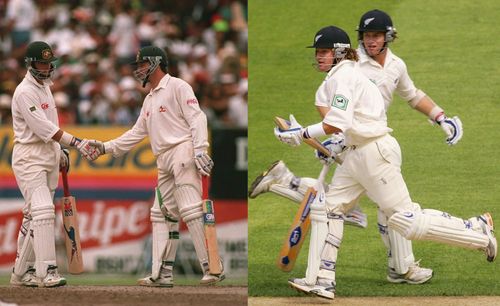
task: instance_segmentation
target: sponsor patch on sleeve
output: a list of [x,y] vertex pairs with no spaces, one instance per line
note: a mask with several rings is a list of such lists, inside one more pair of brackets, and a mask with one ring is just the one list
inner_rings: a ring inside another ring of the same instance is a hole
[[349,101],[347,98],[342,95],[335,95],[332,102],[332,106],[340,109],[345,111],[347,108]]
[[28,109],[32,112],[36,111],[36,107],[34,106],[32,106]]

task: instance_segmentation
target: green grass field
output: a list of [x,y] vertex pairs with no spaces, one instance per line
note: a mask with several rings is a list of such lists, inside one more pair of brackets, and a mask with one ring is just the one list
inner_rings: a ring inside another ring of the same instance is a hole
[[[278,142],[272,132],[274,115],[288,116],[292,112],[303,126],[320,120],[314,108],[314,94],[325,75],[311,68],[314,50],[304,48],[311,44],[315,33],[324,26],[334,24],[346,30],[356,46],[356,27],[362,13],[377,7],[391,14],[400,37],[391,46],[392,51],[405,60],[413,81],[451,115],[459,115],[464,125],[464,137],[456,147],[448,147],[444,142],[444,135],[439,127],[432,127],[423,115],[410,109],[398,96],[389,110],[389,124],[401,146],[403,154],[403,173],[413,200],[424,207],[442,210],[466,218],[489,210],[500,225],[500,163],[498,159],[500,136],[500,41],[497,37],[499,2],[493,0],[472,2],[468,0],[444,1],[328,1],[250,0],[249,5],[249,66],[250,72],[249,183],[274,160],[283,159],[297,175],[317,177],[322,166],[314,159],[312,150],[306,144],[294,149]],[[366,197],[361,204],[369,219],[368,229],[346,227],[337,266],[337,296],[500,295],[500,262],[488,263],[483,253],[431,242],[413,242],[414,253],[423,266],[434,269],[435,276],[429,283],[419,286],[390,284],[385,279],[387,269],[385,250],[377,230],[376,208]],[[277,270],[275,263],[280,248],[298,206],[270,193],[249,201],[249,296],[295,296],[299,294],[287,287],[288,277],[304,277],[308,240],[304,245],[295,270],[288,274]]]

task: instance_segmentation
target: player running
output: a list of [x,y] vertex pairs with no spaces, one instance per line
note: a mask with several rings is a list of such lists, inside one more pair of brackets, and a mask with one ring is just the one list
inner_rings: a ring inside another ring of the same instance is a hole
[[[390,16],[381,10],[372,10],[365,13],[361,18],[357,29],[359,45],[357,51],[359,59],[355,66],[377,86],[382,95],[386,113],[393,100],[394,91],[412,107],[425,115],[440,126],[446,135],[446,143],[454,145],[462,138],[462,123],[458,117],[448,118],[444,113],[443,109],[434,103],[432,99],[421,90],[416,88],[408,73],[404,61],[391,52],[388,44],[396,39],[397,33]],[[379,209],[378,216],[378,228],[387,251],[388,259],[388,269],[387,280],[394,283],[421,284],[431,279],[433,274],[431,269],[420,267],[414,258],[411,241],[405,239],[395,231],[387,227],[387,219]],[[249,192],[250,198],[254,198],[263,193],[269,191],[288,198],[300,204],[306,189],[316,184],[316,179],[296,176],[289,170],[282,160],[274,163],[261,175],[254,180]],[[366,216],[358,206],[359,198],[353,204],[353,210],[347,213],[346,221],[366,227]],[[327,100],[324,104],[316,98],[316,107],[323,118],[331,108]]]
[[350,48],[349,36],[342,30],[333,26],[322,29],[316,34],[314,44],[319,69],[323,71],[329,69],[328,75],[317,91],[316,100],[324,105],[331,103],[331,107],[322,122],[304,127],[292,120],[290,129],[286,130],[275,129],[275,135],[282,142],[292,146],[300,145],[305,138],[320,137],[342,132],[345,136],[344,144],[331,144],[327,147],[335,158],[338,145],[344,147],[342,166],[338,166],[324,196],[317,196],[320,200],[312,204],[310,212],[311,224],[311,240],[320,245],[316,248],[310,247],[306,277],[290,279],[289,284],[300,291],[330,299],[334,298],[336,285],[335,270],[338,252],[343,236],[344,216],[352,207],[352,203],[362,194],[366,194],[379,208],[388,221],[386,225],[407,239],[414,240],[430,240],[485,252],[487,261],[494,261],[497,254],[497,241],[493,233],[493,220],[489,213],[464,220],[440,211],[431,209],[421,209],[419,205],[412,202],[401,172],[401,153],[398,141],[389,134],[392,130],[387,125],[386,108],[381,93],[374,84],[355,67],[355,63],[358,59],[356,50]]

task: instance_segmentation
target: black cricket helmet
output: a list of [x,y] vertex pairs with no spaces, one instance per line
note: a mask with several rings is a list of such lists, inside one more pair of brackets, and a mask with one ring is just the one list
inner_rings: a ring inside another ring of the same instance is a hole
[[365,13],[361,18],[357,29],[358,33],[358,40],[362,41],[364,32],[384,32],[386,36],[385,39],[386,43],[394,41],[396,37],[396,30],[393,24],[391,17],[386,13],[378,9],[374,9]]
[[[58,58],[54,56],[52,49],[46,42],[40,41],[35,41],[30,43],[27,47],[25,58],[24,58],[26,66],[30,72],[36,79],[43,80],[51,78],[55,69],[53,62],[57,60]],[[50,63],[50,67],[48,71],[35,68],[35,62]]]
[[[343,30],[335,26],[328,26],[319,30],[316,34],[314,38],[313,45],[306,47],[309,48],[317,48],[332,49],[334,54],[334,61],[331,69],[342,60],[346,55],[348,51],[351,47],[350,40],[348,34]],[[317,63],[315,63],[312,65],[318,68]]]
[[307,47],[310,48],[333,48],[331,49],[338,48],[350,48],[350,40],[348,34],[343,30],[335,26],[328,26],[319,30],[316,34],[314,40],[313,45]]

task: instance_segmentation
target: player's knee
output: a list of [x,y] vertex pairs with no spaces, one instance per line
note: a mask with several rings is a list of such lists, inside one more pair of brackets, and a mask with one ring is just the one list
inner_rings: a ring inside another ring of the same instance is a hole
[[201,220],[203,216],[203,210],[201,200],[200,202],[191,204],[180,209],[180,215],[183,221],[187,223],[193,220],[197,219]]
[[420,212],[408,211],[403,212],[397,212],[392,215],[389,219],[388,226],[398,232],[404,237],[409,240],[420,239],[425,236],[428,230],[429,226],[429,221],[424,214]]
[[47,186],[40,186],[33,191],[31,198],[31,213],[33,220],[37,220],[54,219],[55,215],[54,205],[52,202],[52,198],[49,190]]
[[150,218],[151,222],[163,222],[165,221],[165,217],[161,210],[160,209],[152,208],[151,207],[150,214]]

